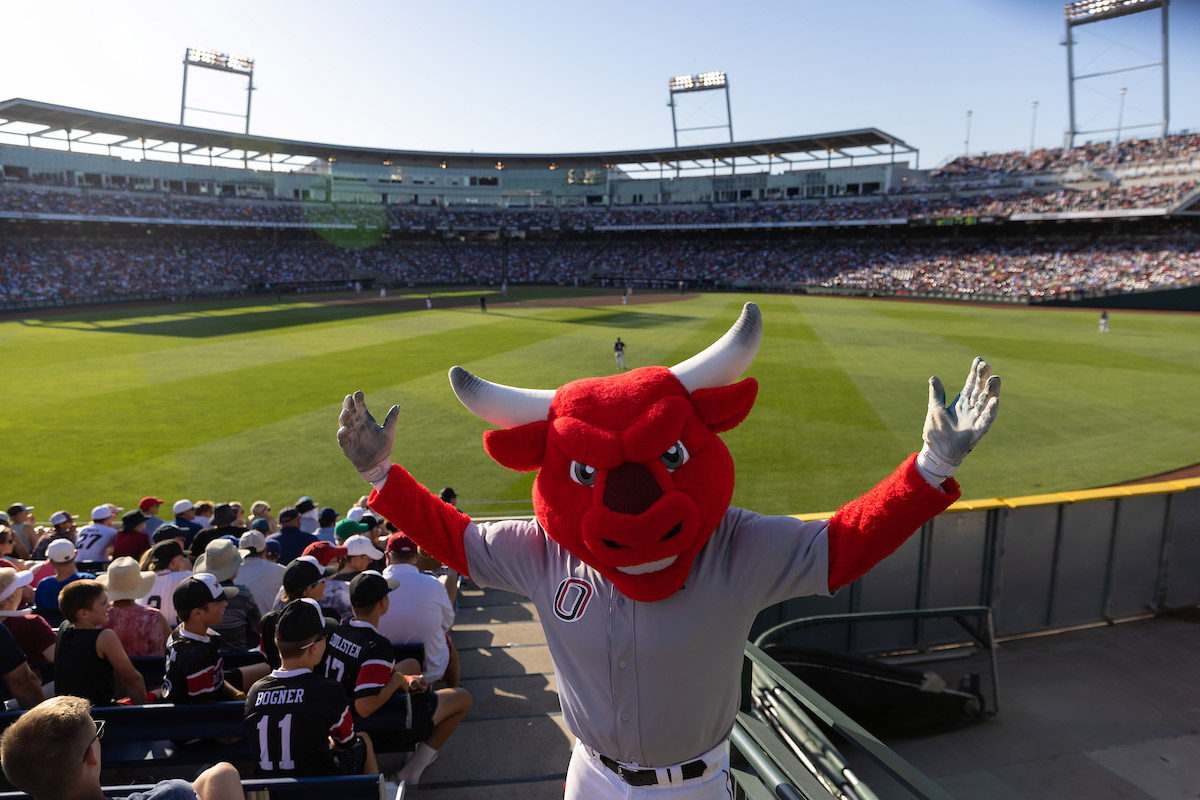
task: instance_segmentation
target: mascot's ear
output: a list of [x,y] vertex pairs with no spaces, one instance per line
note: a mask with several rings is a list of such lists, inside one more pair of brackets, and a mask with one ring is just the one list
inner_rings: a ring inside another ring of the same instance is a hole
[[698,389],[690,393],[690,399],[701,421],[714,433],[726,431],[738,425],[747,416],[755,401],[758,387],[757,381],[753,378],[747,378],[737,383],[722,387]]
[[483,435],[485,450],[497,462],[507,468],[518,471],[531,471],[540,468],[543,460],[548,429],[548,421],[540,420],[513,428],[486,431]]

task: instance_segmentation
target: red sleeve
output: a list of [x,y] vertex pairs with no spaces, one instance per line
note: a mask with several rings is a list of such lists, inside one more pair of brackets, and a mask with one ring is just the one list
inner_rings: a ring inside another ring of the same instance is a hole
[[939,489],[930,485],[915,468],[915,453],[899,466],[894,473],[863,495],[840,508],[830,520],[828,528],[829,572],[828,585],[831,592],[856,580],[893,552],[924,524],[942,512],[961,496],[960,487],[953,478],[947,479]]
[[368,506],[381,514],[400,531],[408,536],[441,563],[469,578],[462,536],[471,518],[432,494],[399,465],[393,463],[382,490],[373,490],[368,500]]
[[343,711],[337,722],[330,730],[330,734],[334,740],[340,745],[345,745],[354,737],[354,730],[353,719],[348,706],[346,706]]

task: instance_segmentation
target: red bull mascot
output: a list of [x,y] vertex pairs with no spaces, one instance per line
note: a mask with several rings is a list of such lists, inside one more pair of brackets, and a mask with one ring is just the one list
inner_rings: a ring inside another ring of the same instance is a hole
[[489,383],[456,366],[448,373],[453,390],[468,410],[499,429],[483,433],[485,450],[510,470],[538,471],[532,493],[537,522],[517,520],[478,524],[428,491],[390,457],[400,409],[392,407],[381,426],[369,414],[361,391],[344,398],[338,440],[349,460],[374,488],[368,504],[438,559],[481,585],[523,594],[535,603],[554,662],[564,721],[577,738],[566,781],[566,798],[726,798],[731,796],[726,742],[737,712],[744,643],[758,611],[790,598],[809,594],[830,595],[867,572],[961,495],[952,474],[997,417],[1000,380],[981,359],[974,360],[962,392],[948,405],[939,378],[931,377],[922,451],[907,458],[892,475],[824,521],[808,522],[731,507],[735,464],[718,434],[737,426],[751,410],[758,388],[754,378],[736,381],[757,353],[763,323],[757,306],[748,303],[732,328],[707,350],[673,367],[645,367],[610,377],[580,379],[553,390],[532,390]]

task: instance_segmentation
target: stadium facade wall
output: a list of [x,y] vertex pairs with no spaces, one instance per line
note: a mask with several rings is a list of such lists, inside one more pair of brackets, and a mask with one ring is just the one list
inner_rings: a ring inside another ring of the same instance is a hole
[[267,200],[528,208],[724,202],[872,196],[906,184],[923,182],[929,172],[910,169],[907,162],[843,166],[806,162],[806,168],[775,174],[761,172],[672,177],[669,171],[637,179],[619,169],[444,169],[388,163],[380,165],[312,162],[295,171],[266,171],[158,160],[175,157],[171,151],[150,154],[152,159],[136,161],[108,156],[0,144],[0,177],[25,179],[37,175],[51,177],[53,184],[101,189],[126,188],[199,196],[242,197]]
[[[757,619],[750,638],[788,620],[831,614],[987,605],[993,611],[996,636],[1013,637],[1084,625],[1097,624],[1200,605],[1200,478],[1177,481],[1013,498],[959,502],[928,524],[885,561],[833,598],[809,597],[795,599],[766,610]],[[963,634],[955,622],[907,620],[819,626],[782,640],[788,644],[867,654],[961,643]],[[828,514],[812,514],[802,518],[824,518]]]

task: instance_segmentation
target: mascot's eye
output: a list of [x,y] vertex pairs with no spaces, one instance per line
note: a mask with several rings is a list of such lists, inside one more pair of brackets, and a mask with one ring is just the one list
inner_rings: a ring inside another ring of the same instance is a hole
[[578,484],[589,487],[594,485],[597,470],[593,467],[587,465],[573,460],[570,465],[569,471],[571,479]]
[[674,445],[665,452],[660,458],[669,471],[674,471],[686,463],[689,458],[688,451],[681,441],[677,441]]

